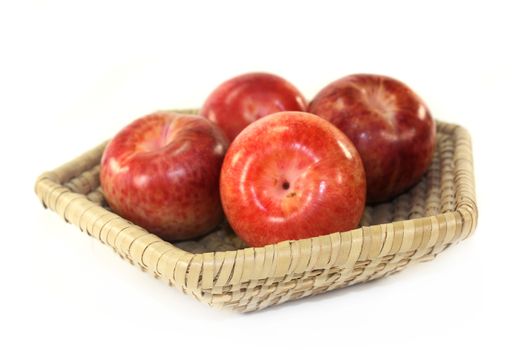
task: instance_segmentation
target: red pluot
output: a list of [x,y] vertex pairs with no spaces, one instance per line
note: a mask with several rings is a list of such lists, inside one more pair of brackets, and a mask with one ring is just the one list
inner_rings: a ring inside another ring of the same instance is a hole
[[228,143],[221,130],[212,122],[202,117],[178,114],[173,112],[158,112],[136,120],[119,132],[106,147],[101,163],[100,181],[106,199],[113,210],[122,216],[169,241],[191,238],[207,233],[219,224],[223,219],[219,191],[219,180],[221,167]]
[[209,95],[202,108],[200,113],[204,116],[217,123],[231,141],[249,124],[269,114],[282,111],[305,111],[307,107],[307,102],[301,93],[291,83],[276,75],[265,73],[250,73],[237,76],[221,84]]
[[279,112],[261,119],[248,126],[232,143],[225,157],[221,172],[220,189],[223,208],[231,226],[241,239],[251,246],[262,246],[280,241],[307,238],[356,228],[364,211],[366,184],[364,169],[360,157],[351,141],[338,129],[326,121],[312,114],[301,112]]
[[367,187],[367,201],[371,203],[386,201],[403,192],[418,182],[430,165],[436,141],[436,125],[425,103],[408,86],[397,80],[385,76],[365,74],[358,74],[348,76],[333,82],[321,90],[310,103],[308,111],[328,120],[340,129],[353,141],[361,156],[366,171]]

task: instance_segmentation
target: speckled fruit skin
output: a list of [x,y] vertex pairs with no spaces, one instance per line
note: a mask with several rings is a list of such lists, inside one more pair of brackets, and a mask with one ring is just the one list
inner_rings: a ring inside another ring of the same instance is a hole
[[403,192],[418,182],[430,165],[435,145],[436,125],[425,103],[408,86],[397,80],[385,76],[365,74],[358,74],[348,76],[331,83],[320,91],[310,103],[308,111],[326,119],[338,127],[352,140],[359,152],[364,163],[367,179],[367,202],[374,203],[386,201]]
[[202,108],[200,113],[204,116],[217,123],[231,141],[249,124],[269,114],[282,111],[305,111],[307,107],[307,102],[301,93],[289,82],[278,76],[266,73],[247,73],[233,78],[221,84],[209,95]]
[[209,232],[223,220],[223,214],[220,203],[219,184],[220,170],[228,144],[226,138],[217,126],[205,118],[191,115],[183,115],[172,112],[158,112],[134,121],[115,136],[106,148],[101,161],[100,181],[106,199],[113,210],[125,218],[170,241],[192,238]]
[[307,238],[356,228],[364,211],[366,183],[362,161],[353,144],[340,130],[317,116],[303,112],[279,112],[261,119],[248,126],[232,143],[227,153],[222,167],[220,188],[223,207],[230,224],[239,237],[251,246],[263,246],[281,241]]

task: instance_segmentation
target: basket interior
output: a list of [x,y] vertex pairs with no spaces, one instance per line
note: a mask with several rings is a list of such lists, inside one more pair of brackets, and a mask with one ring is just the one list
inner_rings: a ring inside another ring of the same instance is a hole
[[[457,209],[456,188],[453,173],[454,165],[453,156],[455,144],[455,139],[451,133],[438,127],[437,140],[437,145],[431,166],[420,182],[405,193],[386,203],[366,207],[359,226],[366,226],[436,215],[453,211]],[[173,243],[178,247],[192,253],[199,253],[236,250],[247,246],[236,236],[226,222],[214,231],[197,239],[178,242]],[[84,194],[92,201],[110,210],[105,200],[99,184],[99,166],[98,165],[65,183],[64,186],[74,192]]]

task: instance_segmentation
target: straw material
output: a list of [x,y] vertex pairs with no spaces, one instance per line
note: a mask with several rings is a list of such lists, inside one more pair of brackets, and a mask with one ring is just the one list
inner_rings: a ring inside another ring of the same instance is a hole
[[226,225],[201,239],[173,244],[167,242],[111,212],[104,200],[99,184],[99,164],[105,143],[53,171],[44,173],[37,179],[35,189],[44,206],[56,212],[66,221],[111,247],[124,259],[199,300],[212,306],[232,309],[243,312],[258,310],[280,303],[383,277],[399,271],[413,263],[431,260],[448,247],[468,237],[475,230],[477,215],[470,136],[461,126],[438,122],[437,146],[431,167],[423,179],[411,190],[388,203],[367,207],[359,229],[296,241],[287,241],[259,248],[246,248]]

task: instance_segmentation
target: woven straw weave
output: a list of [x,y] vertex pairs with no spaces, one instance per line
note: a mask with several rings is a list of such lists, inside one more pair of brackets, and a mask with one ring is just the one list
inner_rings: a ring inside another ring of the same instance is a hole
[[107,206],[99,186],[99,164],[105,143],[53,171],[44,173],[37,180],[35,190],[43,205],[59,214],[63,219],[77,226],[83,231],[110,246],[123,258],[199,300],[213,306],[229,308],[243,312],[263,309],[272,305],[383,277],[401,270],[412,263],[430,260],[450,246],[468,237],[475,229],[477,217],[470,138],[466,130],[459,126],[438,122],[437,146],[431,167],[423,179],[412,189],[391,202],[366,208],[360,228],[345,232],[296,241],[287,241],[259,248],[246,248],[226,224],[215,232],[197,240],[181,242],[174,245],[165,241],[111,212]]

